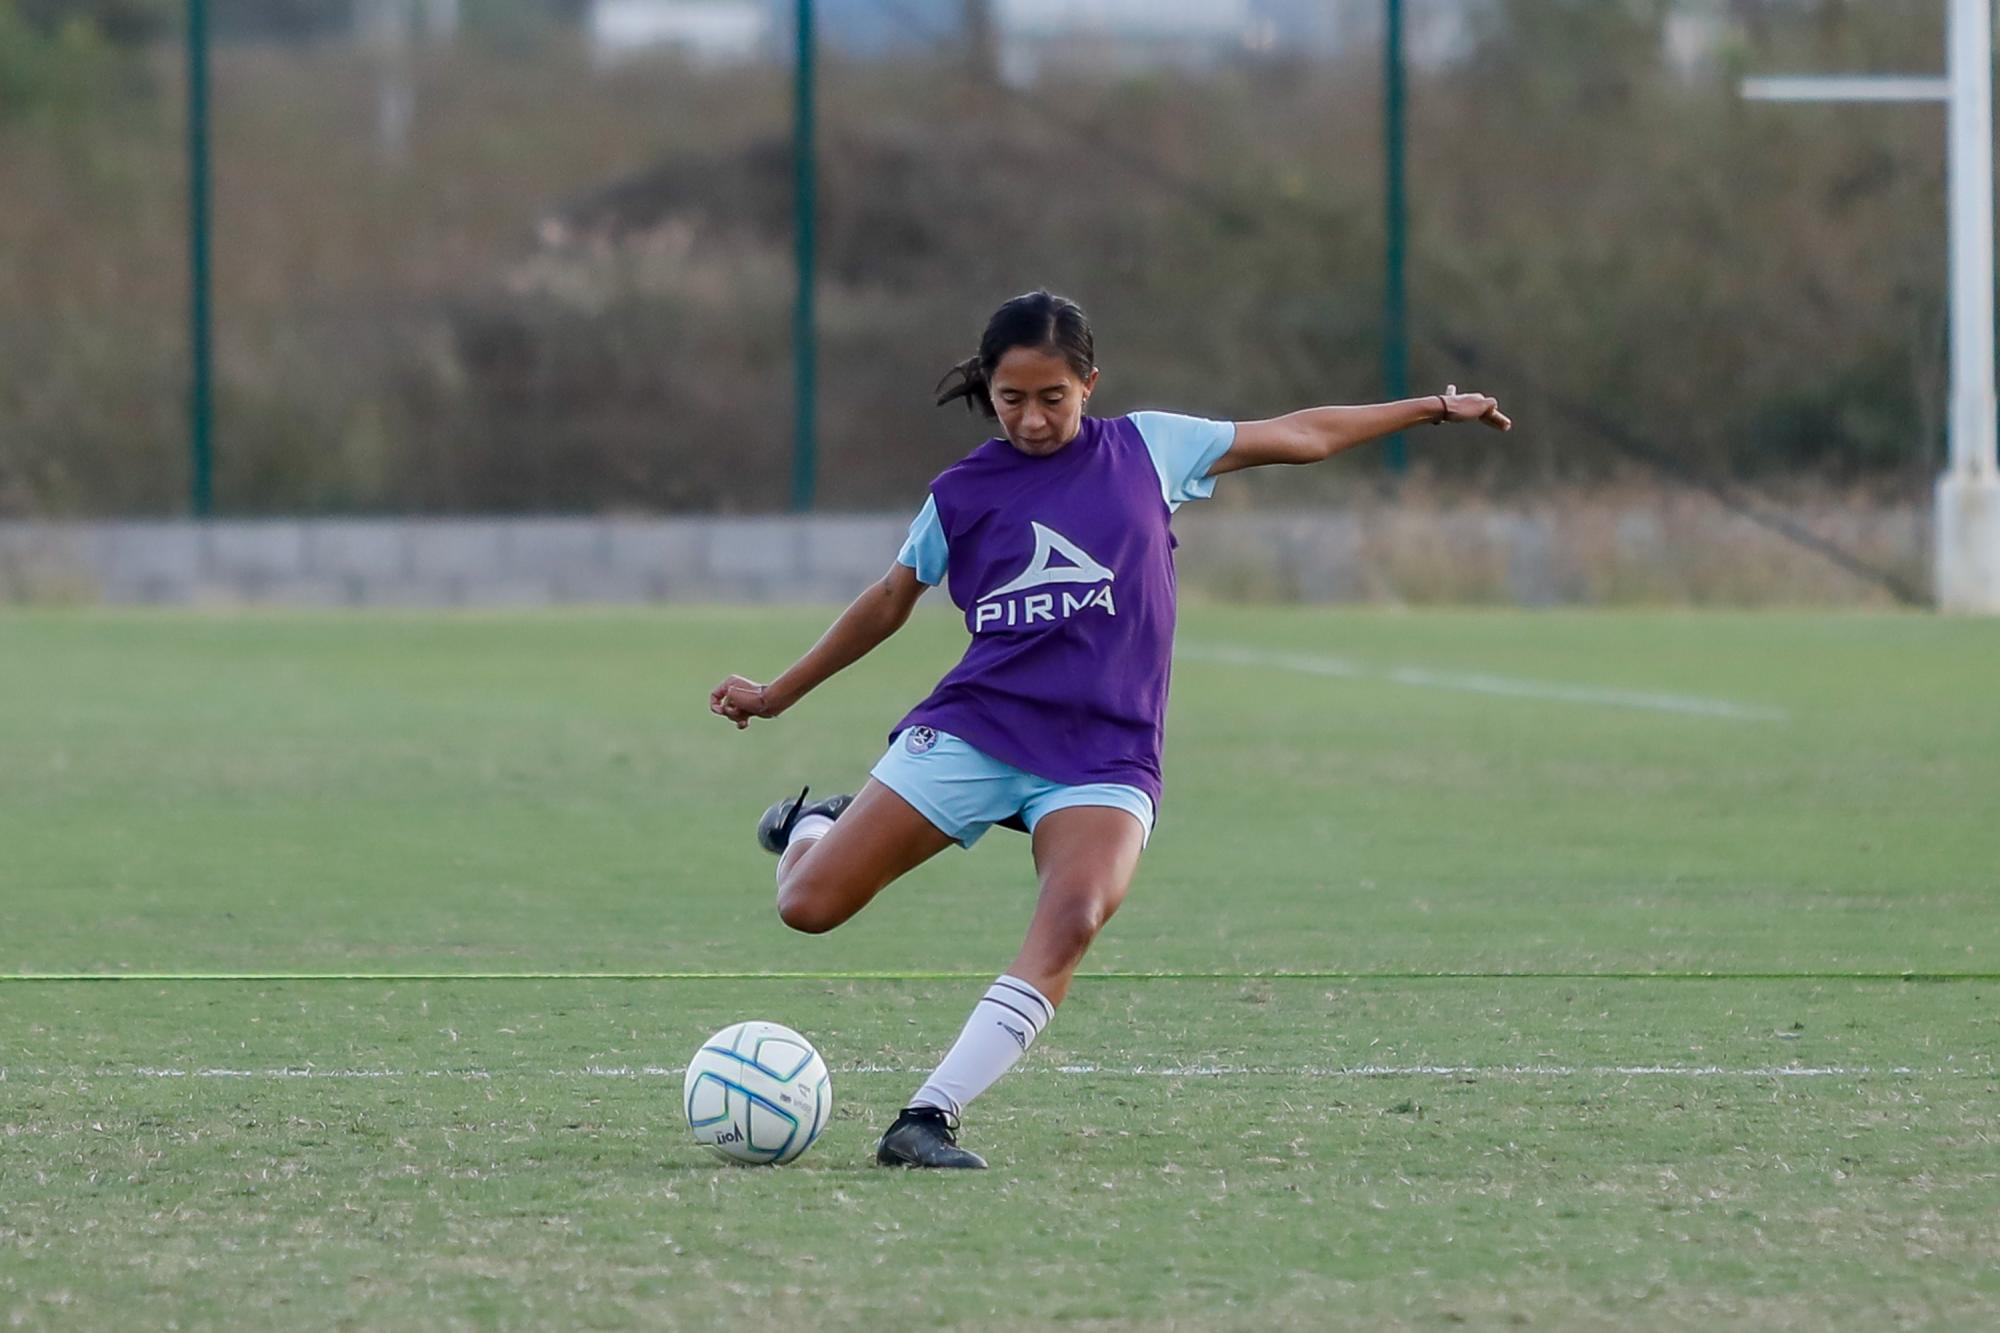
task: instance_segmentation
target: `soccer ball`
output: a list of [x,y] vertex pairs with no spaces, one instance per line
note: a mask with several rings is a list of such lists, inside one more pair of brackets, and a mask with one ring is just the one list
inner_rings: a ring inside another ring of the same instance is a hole
[[830,1077],[822,1057],[807,1039],[781,1024],[748,1020],[725,1028],[706,1041],[689,1061],[684,1080],[684,1108],[695,1139],[731,1159],[752,1164],[782,1164],[796,1159],[814,1142],[829,1120],[832,1107]]

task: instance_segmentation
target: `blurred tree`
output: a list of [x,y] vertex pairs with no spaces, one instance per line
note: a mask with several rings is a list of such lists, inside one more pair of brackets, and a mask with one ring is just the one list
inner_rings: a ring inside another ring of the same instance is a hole
[[1630,96],[1635,82],[1659,71],[1664,23],[1676,0],[1503,0],[1475,10],[1471,17],[1478,51],[1470,65],[1482,71],[1481,84],[1492,94],[1581,111],[1621,102]]
[[74,114],[86,108],[103,82],[112,60],[112,50],[94,18],[82,13],[61,17],[49,14],[30,16],[19,7],[19,0],[0,0],[0,120],[20,118],[42,111],[59,110]]
[[[518,48],[472,35],[534,0],[466,0],[463,41],[412,60],[427,109],[393,172],[372,152],[367,55],[350,36],[221,51],[235,114],[218,123],[218,157],[234,181],[218,219],[219,494],[233,511],[782,508],[786,475],[791,229],[786,65],[709,66],[673,57],[593,72],[547,0]],[[1631,461],[1565,402],[1648,433],[1686,467],[1770,483],[1856,477],[1922,494],[1943,428],[1943,156],[1936,109],[1759,108],[1741,102],[1727,61],[1670,65],[1662,49],[1664,0],[1491,0],[1468,64],[1415,72],[1411,92],[1413,383],[1467,378],[1519,405],[1523,429],[1504,452],[1413,440],[1416,465],[1462,486],[1617,478]],[[1107,372],[1100,404],[1248,416],[1375,393],[1380,269],[1379,72],[1373,49],[1276,65],[1250,57],[1206,71],[1066,78],[1023,91],[967,79],[964,33],[977,0],[931,0],[949,33],[924,53],[828,61],[822,120],[822,499],[832,509],[897,504],[986,423],[932,408],[928,391],[999,299],[1037,283],[1070,289],[1097,319]],[[132,513],[178,505],[181,368],[183,162],[171,97],[144,116],[110,115],[92,80],[138,54],[109,40],[89,5],[0,3],[0,365],[0,508]],[[1830,29],[1810,4],[1729,0],[1728,51],[1767,72],[1937,67],[1939,0],[1854,0]],[[1375,475],[1368,461],[1248,480],[1230,494],[1310,503]],[[351,13],[351,0],[269,0],[268,20],[295,34]]]
[[289,42],[305,41],[346,31],[352,25],[353,0],[210,0],[210,30],[221,40],[250,39]]
[[185,0],[13,0],[27,22],[45,34],[55,34],[79,24],[87,25],[108,42],[122,46],[141,46],[158,40],[175,29]]
[[978,83],[988,83],[997,75],[997,47],[991,0],[962,0],[962,22],[965,34],[968,65],[974,81]]

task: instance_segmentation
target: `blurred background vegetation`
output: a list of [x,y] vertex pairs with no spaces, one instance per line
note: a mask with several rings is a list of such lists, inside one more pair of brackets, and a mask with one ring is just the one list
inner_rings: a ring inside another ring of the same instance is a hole
[[[737,24],[674,42],[620,38],[599,0],[212,0],[218,511],[229,514],[769,511],[789,503],[793,269],[788,8],[756,0],[661,0]],[[1608,420],[1682,467],[1772,493],[1920,496],[1941,466],[1945,364],[1944,133],[1937,107],[1763,107],[1737,97],[1744,72],[1939,72],[1943,61],[1938,0],[1413,0],[1410,154],[1413,380],[1422,390],[1450,379],[1500,394],[1524,426],[1504,450],[1448,436],[1410,438],[1415,483],[1448,492],[1627,487],[1653,476]],[[930,406],[930,388],[1008,294],[1045,284],[1079,298],[1097,322],[1107,412],[1145,406],[1240,418],[1382,395],[1382,79],[1377,0],[1224,5],[1244,30],[1120,48],[1117,35],[1036,23],[1032,4],[968,0],[825,0],[820,122],[821,509],[903,509],[985,426]],[[187,254],[183,0],[0,0],[0,516],[173,515],[186,504]],[[1379,456],[1246,481],[1230,503],[1322,502],[1382,485]]]

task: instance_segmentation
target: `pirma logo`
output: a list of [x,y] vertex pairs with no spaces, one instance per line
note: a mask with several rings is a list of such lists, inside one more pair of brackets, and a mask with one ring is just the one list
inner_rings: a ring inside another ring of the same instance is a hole
[[[1065,620],[1087,607],[1098,606],[1110,615],[1117,614],[1110,585],[1116,573],[1087,554],[1077,544],[1042,523],[1030,521],[1036,545],[1027,569],[1018,577],[980,597],[974,615],[974,632]],[[1085,591],[1029,594],[1027,590],[1052,585],[1101,585]]]
[[937,743],[937,732],[928,726],[918,726],[909,729],[905,738],[905,748],[911,755],[921,755],[930,751]]

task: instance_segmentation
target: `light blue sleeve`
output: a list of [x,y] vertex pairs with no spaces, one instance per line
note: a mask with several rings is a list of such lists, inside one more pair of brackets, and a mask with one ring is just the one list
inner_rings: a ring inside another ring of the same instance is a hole
[[948,562],[948,544],[937,513],[935,498],[931,495],[910,527],[908,537],[897,557],[897,562],[912,568],[921,582],[934,586],[942,582],[945,576]]
[[1171,511],[1187,500],[1209,498],[1213,493],[1214,479],[1205,475],[1210,467],[1229,450],[1234,441],[1235,427],[1232,423],[1161,412],[1147,411],[1130,414],[1144,439],[1161,482],[1163,496]]

